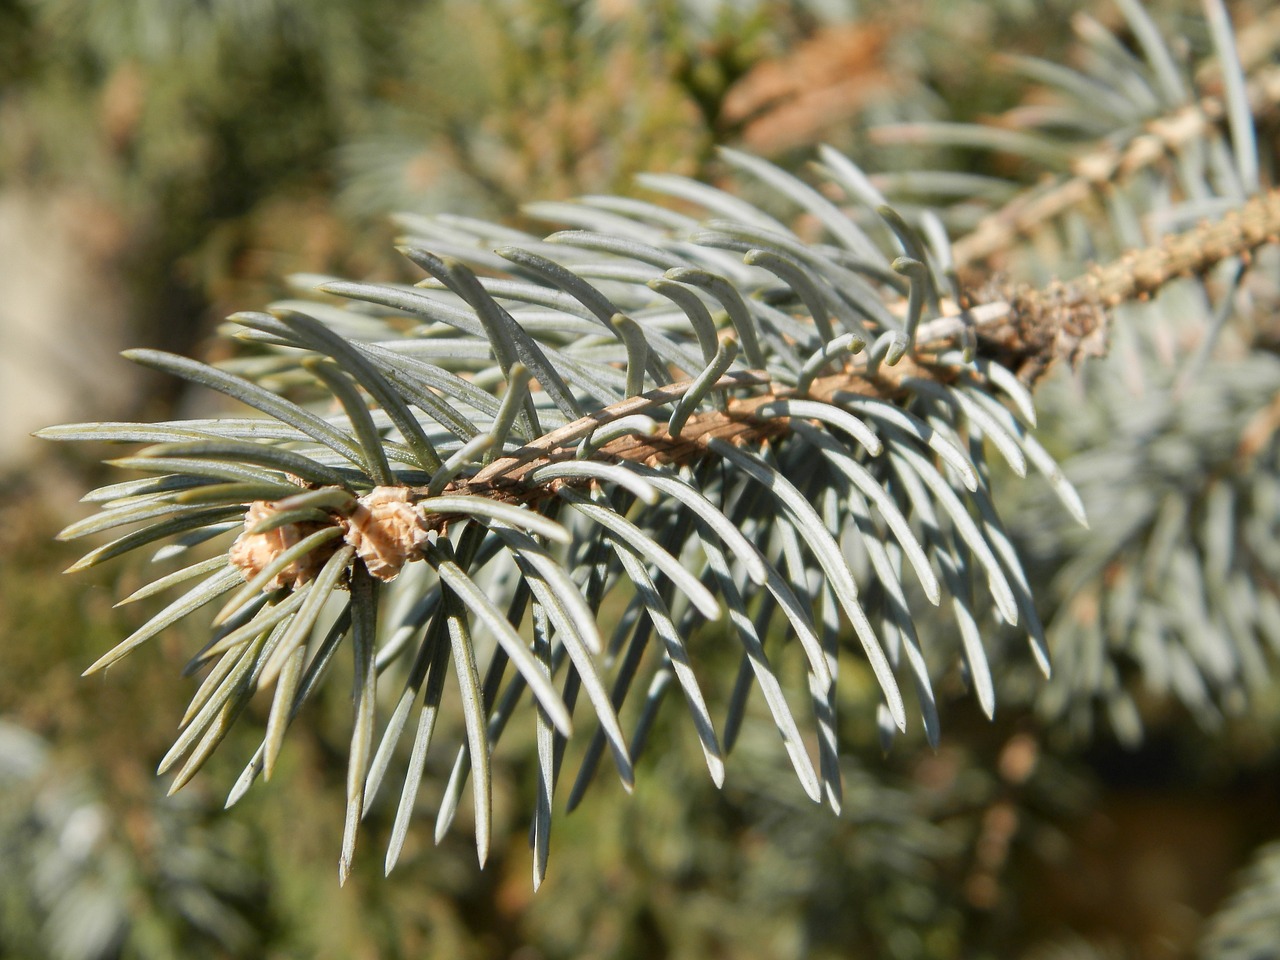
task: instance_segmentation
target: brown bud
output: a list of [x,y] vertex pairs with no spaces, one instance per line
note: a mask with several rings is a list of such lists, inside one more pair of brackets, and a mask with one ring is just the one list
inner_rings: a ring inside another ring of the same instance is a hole
[[420,511],[410,501],[410,490],[406,487],[376,487],[367,495],[358,499],[347,520],[346,542],[353,546],[371,574],[384,581],[393,580],[405,562],[420,558],[422,549],[429,541],[429,530]]
[[[229,551],[229,558],[233,565],[237,566],[246,580],[250,580],[263,570],[278,555],[321,527],[317,523],[285,524],[261,533],[249,533],[251,529],[276,512],[276,502],[256,501],[249,505],[244,522],[245,530],[234,542]],[[285,567],[269,581],[268,589],[277,589],[291,585],[296,588],[314,579],[325,562],[332,553],[332,547],[328,545],[317,550],[313,550]]]

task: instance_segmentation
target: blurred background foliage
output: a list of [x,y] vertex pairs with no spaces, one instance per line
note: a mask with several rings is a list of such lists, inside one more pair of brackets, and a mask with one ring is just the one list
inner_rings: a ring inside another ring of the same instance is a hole
[[[1280,698],[1273,678],[1253,672],[1247,699],[1231,700],[1144,688],[1101,725],[1069,688],[1040,689],[1019,670],[1004,678],[1002,714],[989,724],[951,678],[939,751],[908,737],[884,757],[870,715],[872,688],[844,687],[845,805],[840,818],[810,806],[792,777],[762,705],[745,727],[719,794],[703,778],[696,748],[673,710],[661,716],[633,797],[607,785],[557,827],[549,880],[532,895],[524,813],[533,789],[532,731],[513,731],[495,759],[496,852],[480,873],[465,822],[434,847],[430,817],[450,771],[429,766],[419,819],[392,879],[382,879],[380,850],[393,816],[385,799],[373,809],[351,884],[338,888],[333,861],[344,798],[345,703],[331,691],[293,735],[273,784],[221,815],[221,797],[257,741],[241,728],[197,782],[172,800],[152,775],[190,691],[171,679],[199,639],[173,630],[158,648],[87,682],[78,673],[144,618],[111,602],[130,590],[128,569],[58,580],[72,554],[50,540],[97,468],[63,451],[35,451],[15,437],[56,420],[162,415],[188,402],[172,383],[140,382],[116,359],[73,369],[66,354],[144,344],[208,356],[215,321],[280,295],[291,271],[389,278],[409,275],[388,253],[390,211],[443,211],[522,222],[522,202],[630,189],[636,171],[672,171],[718,180],[715,144],[738,145],[795,167],[828,141],[876,171],[943,166],[1030,180],[1008,161],[928,146],[874,143],[867,131],[883,123],[988,117],[1036,102],[1019,76],[992,67],[997,50],[1063,59],[1083,12],[1124,33],[1117,11],[1102,3],[801,0],[338,0],[0,0],[0,247],[7,363],[35,370],[36,390],[7,396],[0,499],[0,957],[652,957],[1139,958],[1280,956],[1274,839],[1280,834]],[[1192,7],[1172,1],[1149,5],[1170,33],[1196,45]],[[1059,425],[1061,453],[1080,449],[1078,420]],[[1233,5],[1238,25],[1263,20],[1266,3]],[[728,654],[707,676],[732,679],[737,664]],[[1111,423],[1118,449],[1138,442]],[[1269,390],[1266,372],[1238,389]]]

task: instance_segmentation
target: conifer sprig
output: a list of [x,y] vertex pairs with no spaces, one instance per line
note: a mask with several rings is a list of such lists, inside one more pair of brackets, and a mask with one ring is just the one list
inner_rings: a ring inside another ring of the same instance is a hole
[[[1047,287],[958,287],[954,255],[933,214],[904,217],[849,160],[825,149],[819,188],[744,153],[724,151],[727,165],[822,230],[804,240],[781,219],[721,189],[666,175],[643,181],[690,211],[594,197],[554,208],[573,228],[544,238],[460,217],[406,218],[401,250],[429,276],[416,286],[301,278],[313,296],[229,318],[245,353],[216,367],[154,351],[133,351],[130,358],[227,395],[262,415],[152,424],[79,424],[42,431],[47,438],[146,444],[118,465],[149,474],[90,494],[100,512],[65,529],[64,539],[128,529],[72,566],[77,570],[159,542],[157,583],[143,591],[186,590],[89,669],[103,669],[199,609],[212,608],[212,637],[187,668],[204,676],[161,770],[176,769],[175,790],[197,773],[258,692],[272,691],[266,732],[228,801],[273,771],[290,726],[340,651],[352,656],[354,709],[340,877],[347,877],[360,819],[376,800],[415,721],[386,862],[391,869],[404,842],[449,680],[457,684],[465,730],[436,831],[450,826],[465,779],[472,778],[479,860],[489,853],[490,755],[529,687],[539,746],[540,797],[534,814],[535,884],[544,876],[551,805],[585,698],[597,725],[569,795],[576,805],[606,750],[628,790],[655,712],[670,692],[685,701],[712,780],[719,785],[755,679],[807,795],[840,809],[835,683],[843,670],[867,670],[879,687],[878,723],[886,740],[916,721],[934,744],[941,726],[930,660],[954,663],[988,715],[995,710],[993,626],[1021,633],[1039,670],[1049,674],[1048,642],[1018,541],[1000,518],[1002,475],[1040,473],[1069,516],[1084,524],[1083,498],[1034,434],[1037,417],[1028,387],[1053,363],[1104,353],[1115,308],[1249,256],[1280,235],[1280,194],[1265,191],[1155,245]],[[702,675],[715,619],[741,649],[740,682],[718,727]],[[818,757],[811,758],[777,664],[788,658],[804,670]],[[233,536],[222,557],[206,558],[199,544]],[[946,602],[955,626],[939,631],[934,608]],[[1254,142],[1232,121],[1237,146]]]

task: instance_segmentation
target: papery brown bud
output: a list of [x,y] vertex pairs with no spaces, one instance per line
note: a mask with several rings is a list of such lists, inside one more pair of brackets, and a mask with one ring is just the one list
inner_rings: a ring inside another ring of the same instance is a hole
[[[277,555],[322,527],[318,523],[286,524],[261,533],[249,533],[253,527],[276,512],[277,504],[267,501],[255,501],[249,505],[244,522],[245,530],[234,542],[229,551],[229,558],[240,570],[246,581],[254,579]],[[315,578],[333,551],[331,543],[308,553],[285,567],[268,582],[268,589],[277,589],[292,585],[295,589]]]
[[347,520],[346,542],[354,547],[372,575],[383,581],[393,580],[405,562],[421,558],[423,549],[429,541],[429,531],[421,513],[410,501],[410,490],[406,487],[376,487],[367,495],[358,499]]

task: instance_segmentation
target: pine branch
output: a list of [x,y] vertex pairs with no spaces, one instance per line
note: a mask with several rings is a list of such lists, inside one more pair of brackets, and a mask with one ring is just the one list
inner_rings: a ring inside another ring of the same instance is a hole
[[[972,268],[1029,236],[1068,211],[1107,193],[1141,170],[1169,159],[1224,128],[1229,110],[1223,96],[1207,96],[1168,115],[1147,121],[1141,133],[1122,146],[1109,144],[1072,162],[1073,176],[1046,189],[1037,188],[1017,195],[1000,209],[984,217],[971,233],[958,239],[952,247],[959,268]],[[1254,117],[1260,118],[1272,115],[1280,104],[1280,65],[1260,69],[1247,84],[1248,105]]]
[[[769,403],[806,398],[830,404],[838,393],[852,393],[892,401],[902,399],[902,381],[909,377],[946,378],[948,374],[930,368],[930,357],[960,349],[969,334],[977,338],[979,356],[996,360],[1031,384],[1060,359],[1074,364],[1105,352],[1109,311],[1125,303],[1148,300],[1172,280],[1202,276],[1224,261],[1248,257],[1262,245],[1280,243],[1280,192],[1279,188],[1254,199],[1222,218],[1164,238],[1158,246],[1128,253],[1116,261],[1096,267],[1078,280],[1037,289],[1022,287],[1006,292],[995,284],[976,297],[972,306],[921,325],[916,344],[917,360],[873,365],[864,355],[852,358],[842,373],[818,378],[803,392],[774,381],[762,371],[727,374],[710,387],[715,391],[754,390],[751,398],[733,397],[725,410],[695,414],[676,438],[664,426],[644,437],[628,436],[609,441],[595,452],[599,459],[650,464],[684,464],[705,453],[712,438],[755,447],[786,434],[786,418],[756,418],[752,412]],[[549,496],[549,489],[519,490],[536,468],[575,456],[576,445],[602,427],[626,417],[650,413],[685,396],[696,381],[690,378],[603,408],[562,427],[492,463],[471,478],[448,484],[451,493],[502,497],[509,502],[532,503]],[[432,524],[441,526],[449,518],[439,517]]]
[[[77,570],[173,537],[155,556],[165,562],[214,537],[237,533],[222,562],[199,561],[163,576],[140,596],[187,584],[186,591],[90,668],[102,669],[216,599],[211,639],[188,666],[205,674],[163,768],[177,768],[175,789],[199,771],[258,689],[274,689],[264,742],[231,792],[232,803],[276,764],[286,732],[344,642],[353,649],[356,677],[341,875],[349,868],[359,820],[379,790],[414,712],[418,718],[387,862],[399,856],[451,674],[464,706],[466,764],[451,785],[436,830],[448,829],[467,768],[476,779],[478,857],[488,855],[488,758],[526,687],[537,701],[541,797],[534,819],[536,885],[544,872],[550,806],[580,692],[599,725],[572,792],[576,804],[606,746],[627,789],[654,714],[669,690],[685,701],[714,783],[724,779],[724,752],[699,681],[703,622],[723,617],[765,699],[802,786],[813,799],[841,808],[835,682],[842,657],[859,656],[878,684],[877,721],[885,741],[906,728],[914,706],[928,741],[939,738],[939,711],[922,636],[959,664],[986,714],[996,708],[988,620],[1019,630],[1038,669],[1049,674],[1048,640],[1018,545],[1000,518],[999,475],[1039,472],[1073,521],[1086,522],[1082,497],[1034,434],[1036,410],[1028,388],[1054,363],[1104,354],[1117,307],[1151,298],[1177,278],[1203,279],[1221,263],[1242,264],[1280,235],[1280,192],[1260,192],[1225,215],[1065,281],[1034,288],[992,281],[967,293],[958,287],[947,237],[929,213],[910,224],[849,160],[824,150],[824,177],[879,217],[865,226],[808,184],[757,158],[724,150],[726,163],[820,225],[826,237],[804,241],[776,217],[729,193],[675,176],[647,177],[645,185],[705,211],[702,219],[636,199],[594,198],[555,207],[575,228],[543,238],[461,217],[411,218],[401,250],[431,276],[416,287],[308,279],[305,286],[353,305],[294,300],[230,318],[236,335],[262,348],[217,368],[155,351],[132,351],[131,359],[223,393],[266,415],[154,424],[79,424],[43,431],[45,437],[149,444],[116,464],[154,475],[94,492],[102,511],[63,530],[65,540],[129,528],[73,565]],[[813,764],[762,644],[779,614],[805,671],[819,753]],[[645,661],[654,678],[629,738],[618,716]],[[377,737],[377,687],[394,677],[404,685]],[[725,743],[741,722],[748,686],[741,682],[727,712]],[[629,612],[603,631],[602,604],[617,591]],[[925,631],[946,597],[957,629]],[[1256,142],[1232,109],[1233,144]],[[487,665],[478,654],[477,632],[493,639]],[[1258,164],[1236,157],[1242,183]]]
[[1013,288],[997,283],[977,298],[989,304],[1008,303],[1007,324],[989,327],[983,340],[989,356],[1019,373],[1020,378],[1031,383],[1058,358],[1075,362],[1085,356],[1098,355],[1104,350],[1108,312],[1124,304],[1149,300],[1172,280],[1205,276],[1218,265],[1236,258],[1246,262],[1260,247],[1280,241],[1280,189],[1273,189],[1228,212],[1221,220],[1206,222],[1182,233],[1168,235],[1156,246],[1130,251],[1111,263],[1093,267],[1084,276],[1068,283],[1054,283],[1042,289]]
[[[412,561],[425,559],[438,570],[447,557],[431,560],[445,540],[437,538],[450,523],[497,523],[569,543],[577,539],[540,513],[569,495],[570,488],[594,489],[603,479],[644,495],[651,487],[644,478],[604,472],[607,463],[684,468],[707,456],[722,460],[732,445],[765,452],[791,439],[794,419],[830,429],[834,426],[876,456],[888,444],[897,478],[912,490],[914,473],[902,473],[911,447],[893,433],[880,437],[848,412],[850,403],[869,402],[880,416],[916,417],[903,421],[945,461],[953,483],[981,492],[982,454],[976,443],[984,434],[997,443],[1018,471],[1026,471],[1018,446],[1032,442],[1016,432],[1010,433],[960,394],[960,389],[1013,390],[1012,383],[995,375],[1002,366],[981,366],[992,358],[1030,380],[1058,359],[1074,360],[1104,348],[1108,306],[1128,297],[1148,297],[1172,277],[1208,270],[1219,258],[1242,257],[1274,237],[1280,204],[1274,194],[1254,201],[1220,223],[1202,225],[1152,248],[1090,273],[1077,282],[985,301],[922,323],[909,321],[923,309],[924,297],[910,296],[891,305],[888,313],[908,313],[910,337],[901,329],[884,329],[863,356],[845,359],[840,355],[872,338],[876,329],[865,322],[854,326],[856,331],[825,344],[797,375],[767,369],[730,371],[707,378],[732,338],[721,337],[717,355],[701,376],[668,384],[599,408],[495,458],[467,476],[456,476],[468,461],[502,439],[495,433],[485,444],[467,443],[444,463],[436,452],[441,444],[424,434],[397,391],[410,387],[402,369],[382,363],[395,384],[378,371],[378,353],[361,352],[303,315],[285,310],[278,317],[246,314],[242,321],[274,340],[342,359],[348,373],[385,406],[391,422],[411,441],[415,429],[419,437],[395,456],[403,463],[435,471],[429,483],[398,479],[400,472],[384,459],[380,428],[369,416],[353,392],[343,402],[350,418],[351,440],[343,430],[232,376],[163,355],[138,353],[136,358],[227,392],[293,425],[345,459],[348,465],[339,469],[276,445],[250,444],[206,432],[216,425],[175,430],[128,426],[76,427],[47,431],[45,435],[62,439],[82,436],[168,441],[148,453],[160,471],[182,468],[186,456],[259,463],[268,473],[204,473],[236,482],[168,492],[162,477],[152,493],[137,497],[130,486],[100,518],[74,525],[63,534],[70,538],[132,521],[170,517],[92,552],[79,565],[94,563],[165,534],[225,519],[230,508],[219,504],[243,502],[266,483],[281,491],[296,490],[292,495],[250,502],[243,532],[230,552],[231,569],[239,569],[250,583],[225,604],[214,624],[221,624],[217,642],[195,662],[204,662],[217,653],[226,667],[214,670],[210,680],[226,675],[196,718],[204,717],[181,738],[171,758],[176,760],[221,712],[232,711],[229,718],[207,728],[208,732],[178,780],[182,783],[195,772],[243,703],[245,676],[252,683],[269,682],[311,628],[320,609],[318,600],[336,585],[353,562],[383,580],[393,579]],[[503,332],[506,315],[460,265],[427,259],[434,271],[472,299],[479,316],[488,310],[491,319],[468,329],[482,330],[507,355],[508,417],[499,410],[490,433],[513,428],[517,409],[526,407],[526,429],[548,413],[546,405],[527,407],[536,395],[527,393],[522,364],[513,358],[516,350],[533,364],[562,363],[559,353],[542,351],[531,342],[505,341],[514,331]],[[968,550],[978,551],[1005,620],[1017,621],[1019,608],[1029,621],[1033,645],[1040,650],[1039,629],[1016,559],[1009,553],[1000,561],[985,538],[994,535],[991,545],[1003,541],[997,525],[985,535],[973,527],[939,473],[933,481],[921,474],[954,526],[949,536],[962,536]],[[94,670],[114,661],[185,614],[233,588],[223,569],[215,569],[213,576],[96,663]],[[901,698],[878,641],[872,633],[850,581],[846,589],[846,609],[861,633],[864,648],[872,659],[899,726],[903,723]],[[624,420],[687,404],[690,399],[709,406],[684,417],[679,427],[651,425],[641,436],[624,434],[594,445],[593,437]],[[903,506],[917,511],[928,536],[931,551],[938,559],[948,554],[946,527],[937,527],[921,491],[909,495]],[[617,512],[618,534],[674,577],[676,568],[663,565],[663,553]],[[906,412],[934,392],[974,420],[968,426],[936,419],[946,405],[911,415]],[[812,307],[821,273],[803,281],[805,267],[790,258],[795,294],[808,294]],[[646,366],[641,340],[624,351],[631,370],[637,371]],[[978,346],[977,368],[956,359],[969,342]],[[430,411],[445,398],[413,392],[413,402]],[[828,576],[845,576],[841,561],[827,559],[822,566]],[[908,552],[921,549],[903,525],[897,535]],[[790,600],[794,626],[805,631],[803,607]],[[588,646],[596,646],[586,619],[578,629]],[[715,613],[715,602],[708,597],[695,604],[707,614]],[[470,582],[465,564],[449,576],[464,578],[453,591]],[[276,727],[267,761],[277,749],[284,727]],[[762,465],[774,484],[783,483],[783,473]],[[554,698],[547,701],[548,709],[565,716],[563,706]],[[926,565],[916,567],[926,585],[934,580]],[[959,451],[967,445],[979,468],[972,467]],[[1069,506],[1076,502],[1068,484],[1061,492]],[[366,296],[391,297],[379,289],[361,289]],[[839,365],[839,372],[817,375],[823,365]],[[337,389],[342,381],[325,372],[324,381]],[[578,295],[582,303],[591,302],[594,295],[584,288]],[[825,549],[820,538],[811,542],[820,557]],[[303,682],[294,696],[303,696],[313,685]],[[881,511],[893,509],[891,500],[878,500]],[[255,593],[273,585],[282,595]],[[798,567],[788,577],[794,588],[801,571]],[[751,321],[740,317],[737,329],[740,334]],[[269,601],[267,608],[251,602],[255,596]],[[690,584],[682,588],[691,597],[700,596]],[[832,438],[834,451],[849,442]],[[293,595],[303,602],[294,607],[285,599]],[[820,658],[813,660],[813,669],[824,673]],[[904,234],[909,250],[919,241]],[[349,477],[352,464],[365,476]],[[450,315],[452,324],[464,324],[463,317]],[[148,460],[135,458],[129,462],[143,467]],[[884,485],[889,477],[880,474],[874,482]],[[553,567],[544,567],[540,576],[551,576]],[[618,740],[619,758],[625,758],[625,749]],[[722,406],[713,396],[728,394]],[[1009,585],[1022,582],[1021,595]],[[309,360],[306,369],[324,370]],[[1052,465],[1037,461],[1054,476]],[[608,710],[597,697],[596,710]],[[642,257],[658,256],[635,248]],[[768,569],[768,554],[758,558]],[[544,296],[531,287],[527,295]],[[1006,567],[1015,580],[1005,581]],[[569,498],[574,505],[592,503]],[[534,548],[531,540],[519,553]],[[564,588],[578,589],[565,579]],[[852,461],[841,470],[856,469]],[[958,447],[946,437],[957,436]],[[257,633],[258,641],[244,647]],[[773,589],[784,590],[779,579]],[[807,429],[800,437],[809,443]],[[372,491],[360,497],[361,487]],[[936,595],[936,582],[928,590]],[[866,534],[876,536],[874,526]]]

